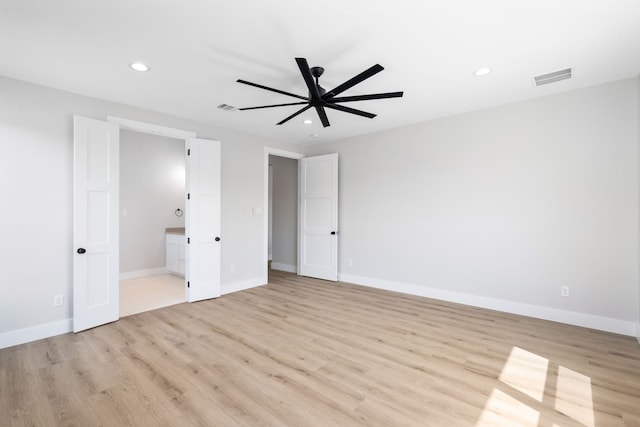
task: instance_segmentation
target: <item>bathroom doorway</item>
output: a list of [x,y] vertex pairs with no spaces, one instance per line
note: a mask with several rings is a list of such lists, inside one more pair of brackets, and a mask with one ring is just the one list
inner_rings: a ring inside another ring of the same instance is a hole
[[[184,255],[184,244],[173,247],[167,252],[167,242],[184,240],[185,214],[185,140],[122,129],[120,133],[120,256],[120,317],[185,302]],[[170,263],[167,256],[173,258]]]

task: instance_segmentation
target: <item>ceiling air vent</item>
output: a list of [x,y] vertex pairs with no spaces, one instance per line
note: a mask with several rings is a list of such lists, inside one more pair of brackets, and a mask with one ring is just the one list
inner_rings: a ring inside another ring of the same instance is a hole
[[238,108],[227,104],[221,104],[216,107],[219,109],[221,109],[225,111],[236,111],[237,109]]
[[563,80],[572,78],[572,71],[571,67],[566,69],[534,77],[534,79],[536,86],[539,86],[552,83]]

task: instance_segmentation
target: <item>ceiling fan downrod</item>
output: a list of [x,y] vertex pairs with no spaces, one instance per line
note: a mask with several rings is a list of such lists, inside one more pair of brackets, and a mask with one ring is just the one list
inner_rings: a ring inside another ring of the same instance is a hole
[[[315,66],[310,68],[311,75],[315,78],[315,83],[321,97],[326,93],[326,90],[319,85],[319,78],[324,72],[324,67]],[[311,93],[309,96],[311,97]]]

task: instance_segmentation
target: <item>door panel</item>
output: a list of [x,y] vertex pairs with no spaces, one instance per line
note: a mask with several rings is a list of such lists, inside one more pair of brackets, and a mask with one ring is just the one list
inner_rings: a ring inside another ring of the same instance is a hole
[[220,142],[193,138],[189,138],[186,145],[187,153],[187,189],[188,197],[187,201],[186,234],[187,238],[186,253],[186,260],[187,270],[185,274],[189,287],[187,291],[187,300],[191,302],[220,296],[220,191]]
[[113,124],[83,117],[74,116],[74,201],[73,316],[73,331],[77,332],[117,320],[119,316],[119,268],[118,249],[119,239],[118,226],[119,194],[119,127]]
[[338,179],[338,154],[334,153],[328,155],[303,158],[300,164],[300,197],[301,201],[300,218],[300,239],[299,274],[306,276],[336,281],[337,277]]

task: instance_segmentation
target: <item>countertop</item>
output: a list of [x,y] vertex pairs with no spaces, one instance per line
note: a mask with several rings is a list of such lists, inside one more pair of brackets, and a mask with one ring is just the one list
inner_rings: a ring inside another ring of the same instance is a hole
[[173,234],[184,235],[185,233],[185,228],[183,227],[174,227],[172,228],[166,228],[165,231],[166,234]]

